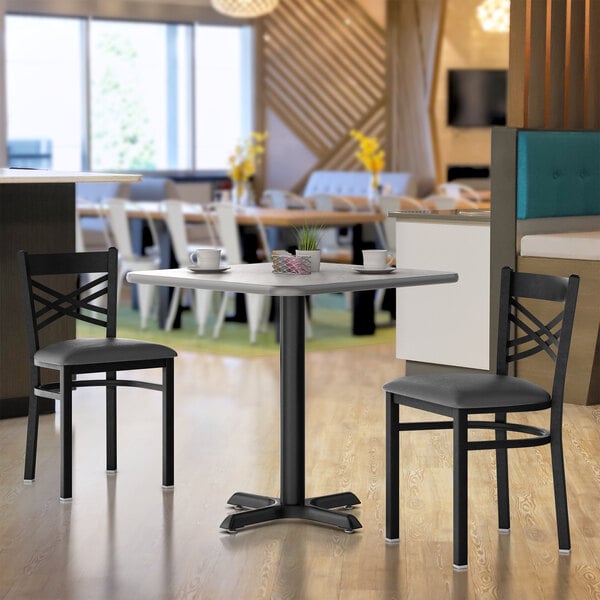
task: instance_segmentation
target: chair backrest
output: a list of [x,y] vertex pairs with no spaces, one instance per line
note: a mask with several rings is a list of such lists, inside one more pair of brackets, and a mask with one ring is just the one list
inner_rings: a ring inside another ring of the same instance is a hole
[[121,254],[127,258],[132,258],[134,255],[131,238],[131,234],[128,215],[127,214],[127,201],[123,199],[115,198],[106,201],[107,213],[110,229],[115,243]]
[[209,205],[210,209],[216,214],[216,222],[218,234],[229,264],[239,264],[243,262],[240,235],[235,215],[235,206],[231,203],[223,202],[220,202]]
[[307,201],[302,197],[289,191],[273,189],[268,189],[263,192],[261,199],[261,205],[279,209],[296,208],[304,209],[310,207]]
[[[116,337],[118,251],[112,246],[108,251],[94,252],[47,254],[30,254],[24,251],[18,252],[18,263],[25,314],[28,343],[31,356],[40,348],[39,331],[64,317],[74,318],[106,328],[106,337]],[[81,285],[80,281],[83,274],[94,274],[92,279]],[[106,307],[96,304],[100,298],[106,298]]]
[[[577,274],[566,277],[515,272],[508,267],[503,267],[501,274],[499,320],[497,357],[497,374],[507,375],[509,364],[543,352],[554,362],[554,373],[552,391],[553,402],[562,404],[568,357],[575,313],[579,282]],[[539,316],[541,305],[535,303],[541,300],[559,304],[558,312],[547,320]]]
[[188,247],[188,238],[182,201],[176,200],[164,200],[161,204],[165,212],[166,219],[166,223],[169,233],[174,254],[179,266],[184,266],[189,264]]
[[477,209],[478,207],[477,203],[467,199],[458,197],[446,196],[438,194],[433,194],[423,199],[424,206],[429,209],[444,210],[451,210],[460,209],[464,210],[473,209]]
[[107,215],[109,224],[114,241],[121,255],[125,260],[135,259],[136,255],[133,248],[131,231],[128,212],[128,207],[144,213],[144,218],[148,226],[152,240],[152,245],[150,249],[146,247],[146,254],[158,253],[158,234],[154,223],[141,206],[131,203],[127,200],[119,198],[113,198],[107,200],[105,204],[107,211]]
[[481,200],[480,194],[472,187],[462,183],[454,182],[446,182],[438,185],[437,191],[442,195],[458,198],[464,198],[468,200],[476,201],[476,202]]

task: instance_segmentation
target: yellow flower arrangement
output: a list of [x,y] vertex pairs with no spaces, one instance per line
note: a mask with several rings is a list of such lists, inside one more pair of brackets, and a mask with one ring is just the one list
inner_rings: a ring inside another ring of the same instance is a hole
[[248,136],[244,142],[236,145],[234,152],[229,158],[229,169],[228,174],[235,185],[246,181],[255,174],[257,167],[265,150],[264,143],[268,135],[266,131],[262,133],[258,132],[253,132]]
[[368,137],[359,131],[352,129],[349,134],[359,143],[360,150],[354,155],[372,175],[371,186],[376,189],[379,184],[379,173],[384,169],[385,163],[385,152],[381,149],[378,141],[376,137]]

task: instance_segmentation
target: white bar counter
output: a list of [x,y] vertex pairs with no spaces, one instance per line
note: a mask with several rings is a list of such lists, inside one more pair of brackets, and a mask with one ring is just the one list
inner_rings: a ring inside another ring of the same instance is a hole
[[[0,172],[0,398],[0,418],[27,415],[27,405],[29,373],[23,309],[18,278],[16,254],[21,249],[34,253],[41,252],[66,252],[75,250],[75,184],[81,182],[133,182],[142,179],[139,175],[2,168]],[[51,341],[73,338],[75,332],[74,323],[69,326],[57,327],[48,332]],[[54,410],[51,401],[46,401],[46,411]]]
[[428,212],[394,212],[389,215],[396,219],[396,263],[399,268],[427,269],[458,272],[459,277],[457,285],[428,287],[426,291],[418,288],[396,290],[396,355],[407,361],[407,373],[416,373],[426,365],[428,369],[433,369],[432,365],[484,370],[489,370],[490,213],[486,211],[432,211]]

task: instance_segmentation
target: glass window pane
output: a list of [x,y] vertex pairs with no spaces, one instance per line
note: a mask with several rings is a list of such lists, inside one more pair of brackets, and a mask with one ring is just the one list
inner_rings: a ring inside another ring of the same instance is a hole
[[83,110],[83,71],[81,47],[81,21],[75,19],[6,15],[6,73],[9,164],[13,166],[26,166],[67,170],[78,170],[82,169]]
[[244,136],[245,113],[249,113],[250,107],[247,91],[243,86],[243,77],[244,31],[242,27],[208,26],[196,25],[196,37],[195,76],[196,84],[195,102],[196,116],[196,168],[207,170],[222,170],[227,168],[228,158],[235,146]]
[[190,120],[189,99],[190,95],[189,68],[189,27],[182,25],[104,21],[95,21],[91,23],[90,38],[91,106],[91,160],[93,169],[161,170],[190,167]]

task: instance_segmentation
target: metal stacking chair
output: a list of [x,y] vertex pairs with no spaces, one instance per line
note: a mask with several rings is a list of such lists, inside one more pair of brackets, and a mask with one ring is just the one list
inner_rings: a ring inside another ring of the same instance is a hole
[[[190,266],[190,253],[198,247],[217,247],[215,235],[210,217],[206,217],[205,223],[210,241],[210,245],[203,245],[191,244],[188,239],[185,219],[184,202],[179,200],[166,200],[161,203],[164,213],[174,255],[179,267]],[[215,291],[209,290],[195,289],[190,291],[192,298],[192,304],[196,321],[198,335],[203,336]],[[165,325],[165,330],[172,330],[179,306],[182,293],[182,288],[175,288],[171,299],[169,311]],[[196,206],[195,211],[202,212],[201,206]]]
[[[158,236],[151,218],[146,217],[153,241],[153,246],[146,250],[146,254],[142,255],[134,253],[130,229],[128,211],[129,206],[140,211],[140,207],[124,199],[114,198],[106,201],[106,205],[110,229],[119,252],[119,269],[117,289],[117,301],[120,301],[123,286],[128,271],[158,269],[160,265],[160,259],[158,247]],[[141,328],[145,329],[153,307],[156,295],[156,287],[151,285],[137,285]]]
[[[118,253],[112,246],[108,251],[96,252],[52,254],[29,254],[23,250],[18,253],[18,261],[24,302],[30,367],[29,407],[24,480],[32,482],[35,478],[38,426],[38,398],[48,398],[60,402],[60,431],[61,445],[60,500],[70,500],[72,496],[72,405],[73,391],[79,387],[100,386],[106,387],[106,462],[108,471],[115,471],[117,467],[117,432],[116,415],[118,386],[138,387],[162,392],[163,415],[162,442],[163,446],[162,481],[164,487],[171,487],[174,482],[174,392],[173,371],[175,351],[164,345],[116,337]],[[72,339],[43,345],[44,329],[62,318],[73,318],[106,328],[106,337]],[[162,383],[157,384],[146,381],[117,378],[117,372],[151,368],[162,368]],[[59,381],[54,383],[42,383],[42,369],[49,369],[59,374]],[[78,374],[105,373],[104,379],[77,379]],[[81,286],[78,279],[80,275],[94,273],[92,280]],[[106,306],[97,306],[97,299],[106,297]]]
[[[385,384],[387,413],[386,422],[386,539],[394,542],[399,540],[399,432],[418,430],[453,429],[453,565],[456,570],[467,569],[467,493],[468,451],[495,449],[498,493],[498,519],[500,532],[509,532],[510,525],[507,449],[550,445],[558,535],[559,552],[567,553],[571,550],[562,444],[562,418],[564,385],[579,282],[579,277],[572,274],[569,278],[514,272],[506,266],[501,273],[500,301],[496,373],[453,373],[404,376]],[[550,393],[537,384],[508,374],[510,364],[540,352],[546,353],[554,364],[553,384]],[[507,415],[550,409],[548,429],[507,420]],[[443,421],[399,422],[399,406],[407,406],[451,418]],[[535,313],[540,310],[540,299],[560,304],[559,313],[545,324]],[[469,429],[491,430],[496,434],[492,440],[469,440]],[[494,420],[470,420],[469,415],[495,414]],[[508,438],[508,432],[521,434],[518,438]]]

